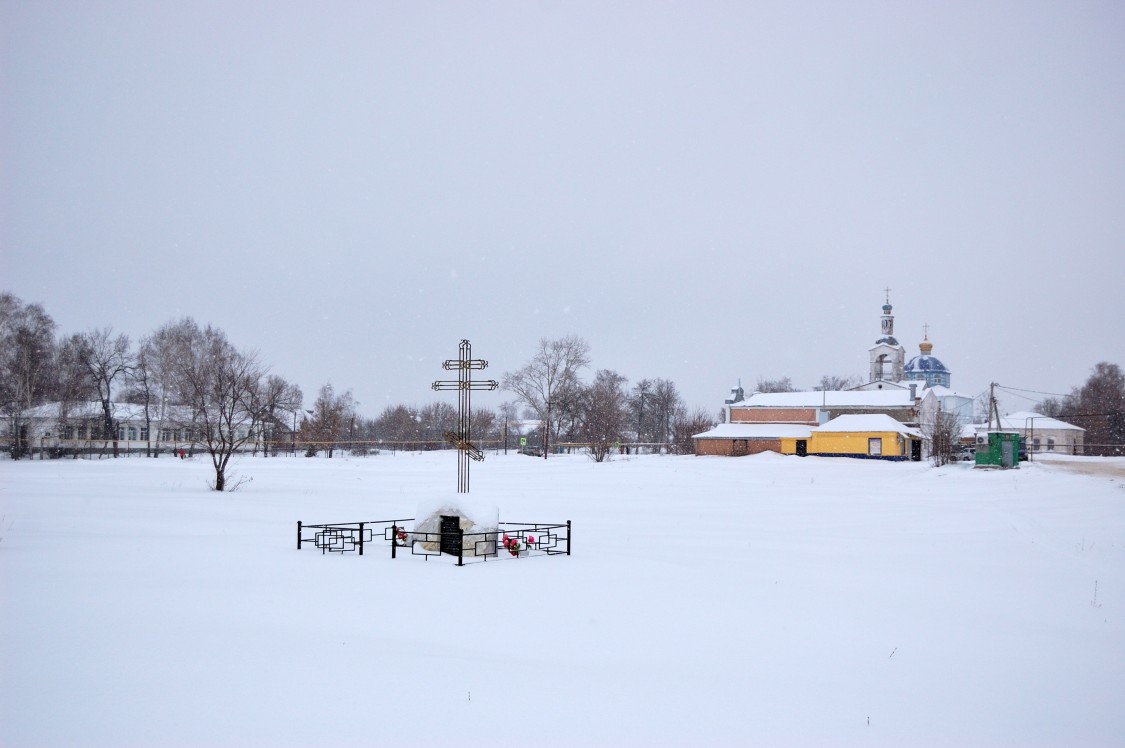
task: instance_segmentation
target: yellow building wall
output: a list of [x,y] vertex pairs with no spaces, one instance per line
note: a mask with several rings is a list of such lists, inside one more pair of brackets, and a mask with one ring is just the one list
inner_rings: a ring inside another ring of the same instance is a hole
[[808,449],[809,454],[836,454],[869,455],[869,439],[879,437],[882,441],[881,457],[898,457],[905,456],[905,438],[894,432],[814,432],[809,440]]
[[[807,439],[807,453],[811,455],[869,455],[869,438],[878,438],[882,439],[882,451],[879,457],[907,457],[909,447],[906,438],[895,432],[813,432]],[[795,455],[797,439],[790,437],[781,437],[781,454]]]

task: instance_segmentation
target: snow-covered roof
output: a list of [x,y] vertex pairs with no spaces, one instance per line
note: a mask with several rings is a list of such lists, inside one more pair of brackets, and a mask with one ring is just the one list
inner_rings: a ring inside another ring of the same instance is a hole
[[919,430],[908,426],[885,414],[849,414],[839,416],[811,430],[818,432],[893,432],[920,438],[921,434]]
[[732,408],[767,407],[779,408],[864,407],[888,408],[893,407],[910,407],[915,404],[908,388],[887,390],[809,391],[805,392],[755,393],[742,402],[731,406]]
[[940,385],[934,385],[927,388],[927,392],[933,392],[938,398],[951,397],[959,397],[967,399],[973,399],[971,396],[955,391],[947,387]]
[[694,435],[693,439],[735,439],[788,438],[809,438],[811,427],[797,424],[726,423],[718,425],[709,431]]
[[[101,401],[83,401],[67,404],[66,416],[69,421],[98,420],[105,417]],[[143,404],[111,402],[111,412],[114,419],[123,422],[136,422],[143,421],[145,417]],[[49,402],[24,411],[24,418],[50,421],[62,419],[62,402]],[[191,421],[193,413],[191,407],[179,405],[168,405],[164,416],[174,420]],[[160,406],[151,406],[149,414],[152,420],[160,420]]]
[[1085,431],[1085,429],[1066,422],[1031,411],[1021,411],[1009,414],[1000,417],[1001,428],[1012,430],[1031,429],[1070,430]]
[[942,372],[949,373],[948,368],[938,359],[932,355],[922,354],[912,358],[904,367],[904,372],[908,373],[919,372]]
[[[66,413],[69,418],[78,420],[102,418],[104,413],[102,403],[98,401],[83,401],[68,404]],[[48,402],[23,412],[25,417],[36,419],[57,419],[61,417],[62,403],[58,402]],[[144,409],[142,405],[112,402],[111,411],[116,419],[123,420],[143,419]],[[153,412],[159,411],[158,406]]]

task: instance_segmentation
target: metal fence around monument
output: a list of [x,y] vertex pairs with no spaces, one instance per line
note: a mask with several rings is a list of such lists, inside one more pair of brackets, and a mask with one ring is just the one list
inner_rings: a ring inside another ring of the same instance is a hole
[[392,560],[402,554],[425,557],[448,555],[457,559],[457,566],[463,566],[465,562],[486,561],[490,558],[522,558],[571,554],[572,523],[568,520],[564,523],[530,523],[500,522],[497,529],[480,532],[416,532],[406,528],[414,517],[380,521],[310,524],[297,521],[297,549],[302,550],[307,544],[325,554],[331,553],[364,555],[376,548],[389,546]]

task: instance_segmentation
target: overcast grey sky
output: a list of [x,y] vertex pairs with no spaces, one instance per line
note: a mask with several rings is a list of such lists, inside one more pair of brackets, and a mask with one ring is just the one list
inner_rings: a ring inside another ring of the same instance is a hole
[[[892,288],[897,336],[913,357],[927,322],[934,352],[953,371],[953,388],[974,396],[991,382],[1056,393],[1083,382],[1096,361],[1125,362],[1125,6],[1110,2],[277,2],[0,2],[1,288],[45,307],[65,334],[108,325],[137,338],[184,314],[218,326],[313,398],[324,382],[352,391],[367,416],[388,405],[440,399],[429,386],[466,336],[495,378],[526,363],[539,338],[576,334],[590,341],[594,368],[675,380],[689,405],[717,409],[735,382],[786,376],[809,387],[823,374],[866,374],[886,285]],[[475,397],[476,404],[495,406],[510,395]]]

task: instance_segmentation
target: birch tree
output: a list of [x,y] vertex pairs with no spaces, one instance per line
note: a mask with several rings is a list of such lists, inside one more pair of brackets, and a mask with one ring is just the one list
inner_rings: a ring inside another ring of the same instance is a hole
[[28,451],[25,435],[24,412],[40,403],[50,384],[52,362],[54,355],[54,321],[39,304],[25,304],[11,293],[2,293],[0,297],[0,403],[8,419],[14,439],[10,446],[10,455],[17,459]]
[[83,334],[84,344],[85,366],[89,380],[97,396],[102,412],[102,423],[103,439],[112,440],[114,457],[119,457],[119,441],[118,426],[115,416],[113,395],[115,386],[120,385],[134,367],[129,338],[124,334],[113,335],[112,328],[107,327],[93,330]]

